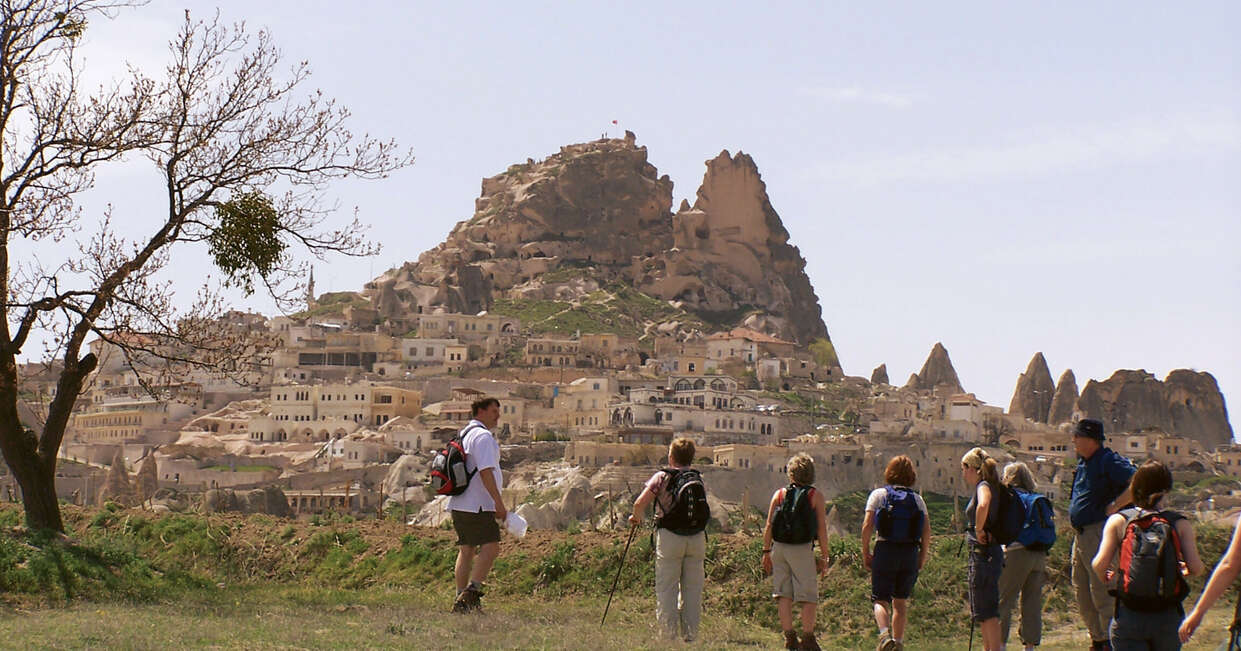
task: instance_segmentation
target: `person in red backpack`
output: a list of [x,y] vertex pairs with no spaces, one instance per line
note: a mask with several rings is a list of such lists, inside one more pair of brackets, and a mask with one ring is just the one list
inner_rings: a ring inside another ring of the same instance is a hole
[[[925,564],[929,552],[931,532],[929,515],[923,498],[912,489],[917,477],[914,463],[908,456],[899,455],[889,460],[884,473],[885,486],[873,490],[867,499],[861,531],[863,567],[871,571],[872,594],[871,599],[875,620],[879,630],[877,651],[898,651],[902,650],[908,613],[908,602],[920,571]],[[878,535],[872,556],[871,540]]]
[[481,610],[481,603],[483,583],[499,553],[500,525],[508,515],[502,498],[503,478],[499,463],[501,449],[492,433],[500,418],[500,402],[494,398],[483,398],[472,403],[472,419],[463,430],[462,442],[466,456],[466,469],[478,481],[470,481],[465,491],[448,499],[448,505],[457,537],[458,553],[455,569],[457,596],[452,609],[456,614]]
[[[1181,602],[1189,591],[1181,574],[1199,575],[1206,569],[1197,552],[1194,532],[1189,520],[1177,512],[1156,510],[1162,497],[1173,488],[1172,473],[1159,461],[1151,460],[1141,465],[1132,478],[1131,491],[1135,507],[1124,509],[1108,518],[1098,552],[1091,564],[1093,571],[1105,582],[1115,580],[1116,607],[1109,632],[1112,651],[1176,651],[1182,647],[1177,630],[1185,616]],[[1114,576],[1108,571],[1119,554],[1120,559]]]
[[[825,571],[827,556],[826,501],[821,492],[814,490],[815,469],[812,457],[800,452],[789,460],[786,471],[791,485],[775,491],[770,502],[764,534],[761,562],[764,572],[772,576],[774,597],[777,601],[779,617],[785,640],[785,648],[816,651],[820,648],[814,634],[818,592],[817,575]],[[799,640],[793,625],[793,608],[795,603],[800,603],[802,632]],[[819,542],[820,556],[816,562],[813,548],[815,540]]]

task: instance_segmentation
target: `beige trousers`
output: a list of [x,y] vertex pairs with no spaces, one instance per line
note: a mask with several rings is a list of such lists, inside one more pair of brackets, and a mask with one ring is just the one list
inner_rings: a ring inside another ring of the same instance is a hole
[[1043,596],[1042,592],[1046,577],[1046,567],[1047,553],[1040,551],[1031,551],[1020,547],[1005,552],[1005,564],[999,581],[1002,640],[1008,642],[1013,611],[1020,596],[1021,622],[1018,636],[1024,646],[1038,646],[1041,640]]
[[687,640],[697,639],[700,620],[702,599],[705,576],[704,568],[706,548],[705,532],[689,536],[682,536],[661,528],[656,530],[656,565],[655,569],[657,608],[657,619],[665,636],[674,638],[680,636]]
[[1091,563],[1099,548],[1104,523],[1100,522],[1085,527],[1077,536],[1072,547],[1071,574],[1079,612],[1090,634],[1092,641],[1109,641],[1109,629],[1115,608],[1115,600],[1108,592],[1107,586],[1093,571]]

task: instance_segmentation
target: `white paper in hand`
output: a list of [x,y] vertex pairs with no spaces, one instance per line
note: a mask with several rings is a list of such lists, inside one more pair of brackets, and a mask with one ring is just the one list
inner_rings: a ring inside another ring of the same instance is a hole
[[506,518],[505,523],[506,527],[510,533],[517,537],[524,537],[527,531],[528,523],[523,517],[512,511],[509,511]]

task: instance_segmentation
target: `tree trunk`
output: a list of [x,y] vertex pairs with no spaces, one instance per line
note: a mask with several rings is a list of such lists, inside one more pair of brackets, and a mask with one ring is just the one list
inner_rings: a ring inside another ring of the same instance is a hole
[[49,530],[64,533],[64,526],[55,489],[54,466],[45,469],[37,456],[22,455],[23,458],[10,460],[9,465],[21,489],[26,518],[27,527],[31,530]]

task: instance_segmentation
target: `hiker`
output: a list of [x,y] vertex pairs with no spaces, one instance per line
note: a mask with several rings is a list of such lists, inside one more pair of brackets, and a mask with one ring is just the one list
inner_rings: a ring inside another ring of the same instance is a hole
[[1030,651],[1041,644],[1043,589],[1047,577],[1046,568],[1048,551],[1055,540],[1054,513],[1046,497],[1037,494],[1037,486],[1030,470],[1024,462],[1014,462],[1005,467],[1002,480],[1004,484],[1016,490],[1027,507],[1026,523],[1018,540],[1005,546],[1003,570],[999,579],[1001,632],[1002,642],[1006,646],[1010,631],[1013,611],[1020,596],[1021,618],[1019,636],[1025,650]]
[[1069,508],[1070,523],[1077,533],[1071,552],[1071,576],[1079,612],[1090,634],[1093,651],[1109,648],[1109,625],[1115,609],[1114,598],[1109,593],[1106,583],[1099,580],[1089,564],[1098,552],[1105,519],[1133,501],[1128,485],[1136,469],[1127,459],[1103,445],[1105,439],[1103,422],[1093,419],[1082,419],[1076,424],[1073,434],[1073,444],[1079,459],[1073,476]]
[[1000,651],[1002,643],[999,615],[999,580],[1004,562],[1002,545],[994,541],[988,526],[988,518],[998,519],[999,498],[994,499],[1000,484],[996,460],[980,447],[974,447],[962,457],[962,475],[965,485],[971,487],[971,497],[966,509],[967,527],[966,538],[969,548],[967,560],[968,589],[971,613],[980,630],[984,651]]
[[[867,499],[861,532],[863,564],[871,573],[872,601],[875,620],[879,630],[878,651],[903,650],[904,633],[908,615],[908,600],[918,576],[928,557],[931,533],[929,513],[922,497],[911,489],[916,481],[915,466],[909,457],[900,454],[889,461],[884,472],[885,486],[872,491]],[[871,537],[878,533],[873,555],[871,551]]]
[[[790,486],[775,490],[771,499],[764,533],[761,563],[764,572],[772,577],[773,587],[772,595],[777,601],[780,622],[785,640],[785,649],[820,650],[814,633],[818,592],[817,576],[826,570],[826,501],[821,493],[814,489],[815,469],[812,457],[801,452],[788,461],[787,470]],[[802,631],[799,639],[794,629],[793,604],[801,604],[800,618]],[[820,555],[816,561],[813,548],[815,540],[819,541]]]
[[[1182,575],[1200,575],[1205,569],[1196,549],[1194,530],[1189,520],[1177,512],[1157,510],[1160,500],[1172,489],[1173,479],[1170,470],[1160,461],[1151,460],[1142,464],[1133,476],[1130,488],[1135,506],[1111,515],[1106,522],[1099,550],[1091,564],[1096,577],[1105,583],[1114,579],[1111,569],[1118,554],[1121,560],[1114,573],[1116,605],[1109,632],[1112,651],[1146,650],[1173,651],[1182,648],[1178,630],[1184,617],[1182,602],[1189,589]],[[1159,550],[1163,553],[1144,553]]]
[[[1233,583],[1241,573],[1241,518],[1238,518],[1229,546],[1222,556],[1193,609],[1185,618],[1179,629],[1179,638],[1182,643],[1188,642],[1202,621],[1207,612]],[[1238,624],[1238,617],[1234,615],[1233,629],[1234,635]],[[1241,615],[1241,601],[1239,601],[1237,615]],[[1228,646],[1229,651],[1233,651],[1234,646]]]
[[500,414],[500,402],[494,398],[483,398],[471,403],[472,420],[462,430],[462,442],[466,458],[466,471],[472,477],[463,493],[449,497],[448,501],[453,527],[457,534],[458,554],[455,567],[455,580],[457,596],[452,608],[453,612],[462,613],[481,609],[482,585],[499,552],[500,525],[508,516],[502,497],[503,478],[500,466],[500,449],[492,431],[497,425]]
[[669,467],[654,473],[635,502],[633,513],[629,519],[631,526],[638,526],[648,505],[655,503],[658,514],[655,523],[656,586],[657,618],[664,636],[670,638],[680,637],[689,643],[697,638],[701,612],[706,546],[705,528],[710,516],[704,487],[699,472],[691,467],[695,452],[694,441],[679,436],[670,443],[668,457]]

